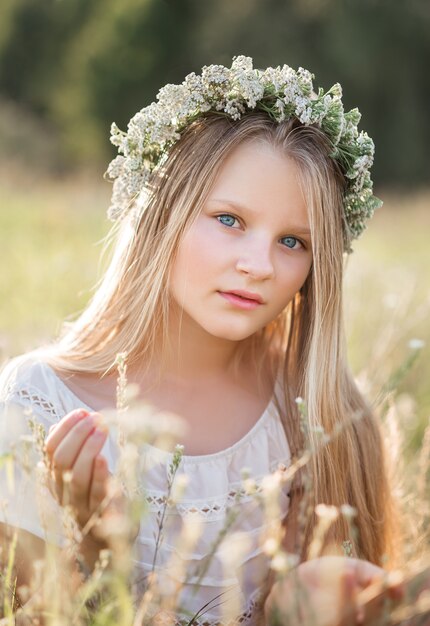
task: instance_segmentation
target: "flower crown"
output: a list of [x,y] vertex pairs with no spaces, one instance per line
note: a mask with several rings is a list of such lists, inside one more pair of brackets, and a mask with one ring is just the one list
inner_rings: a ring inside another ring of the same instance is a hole
[[314,75],[301,67],[296,71],[286,65],[260,70],[253,68],[252,58],[241,55],[233,58],[231,69],[220,65],[203,66],[201,76],[191,72],[180,85],[167,84],[157,93],[157,100],[139,111],[129,122],[127,132],[122,132],[114,122],[111,127],[111,143],[118,147],[119,156],[113,159],[107,169],[106,176],[113,181],[112,201],[107,216],[113,221],[122,218],[131,208],[148,181],[152,171],[166,159],[170,148],[180,139],[182,131],[194,120],[210,110],[238,120],[251,109],[263,110],[277,123],[295,116],[303,125],[314,125],[322,129],[331,142],[332,149],[330,156],[340,164],[346,179],[346,188],[344,196],[344,216],[349,231],[345,239],[346,250],[350,253],[349,241],[360,236],[366,227],[366,222],[383,203],[373,195],[370,171],[374,157],[374,143],[367,133],[356,130],[362,114],[356,108],[344,113],[341,85],[337,83],[326,92],[321,88],[315,94],[312,82]]

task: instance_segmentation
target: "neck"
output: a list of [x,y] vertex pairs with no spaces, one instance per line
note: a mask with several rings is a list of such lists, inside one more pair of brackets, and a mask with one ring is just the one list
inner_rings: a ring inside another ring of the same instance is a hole
[[160,371],[165,375],[190,381],[207,378],[229,375],[232,371],[239,350],[244,344],[240,341],[234,341],[217,337],[205,331],[202,327],[198,325],[186,314],[179,315],[173,311],[170,323],[168,338],[158,364]]
[[235,362],[239,352],[244,346],[243,341],[234,341],[214,336],[207,332],[184,313],[180,316],[172,311],[166,342],[159,339],[151,365],[147,370],[156,377],[160,376],[164,379],[170,378],[182,383],[209,380],[233,375]]

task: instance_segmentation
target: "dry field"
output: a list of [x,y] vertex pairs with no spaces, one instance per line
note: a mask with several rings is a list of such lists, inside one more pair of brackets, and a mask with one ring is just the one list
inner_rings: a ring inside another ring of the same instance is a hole
[[[378,192],[385,202],[348,260],[345,282],[345,317],[351,365],[359,383],[374,405],[386,428],[397,441],[395,464],[399,470],[404,504],[412,510],[413,525],[425,537],[430,516],[428,478],[430,446],[430,370],[429,357],[430,335],[430,254],[428,244],[430,228],[430,192],[405,195]],[[0,361],[30,349],[56,335],[64,318],[71,318],[83,308],[106,261],[98,262],[103,240],[110,226],[104,215],[109,201],[110,185],[90,176],[60,181],[47,181],[14,175],[0,181],[0,244],[2,252],[2,269],[0,280]],[[103,572],[106,565],[100,562],[95,578],[90,578],[83,592],[74,597],[67,593],[67,585],[61,587],[61,594],[53,601],[50,585],[56,584],[48,575],[44,584],[44,596],[34,608],[34,615],[45,611],[48,624],[96,624],[100,625],[153,623],[145,620],[145,606],[139,608],[141,616],[135,614],[132,599],[125,585],[126,575],[123,557],[106,577]],[[11,588],[11,564],[0,573],[3,583],[3,595],[0,602],[0,624],[14,624]],[[405,559],[429,553],[428,542],[417,544],[417,535],[411,534],[405,548]],[[95,609],[87,600],[96,594],[99,603]],[[6,467],[12,459],[2,455],[0,465]],[[36,624],[29,611],[29,620],[19,623]],[[55,556],[47,554],[47,562],[52,563]],[[377,624],[392,624],[387,613],[387,620]],[[427,625],[426,619],[412,623]],[[106,595],[97,595],[101,588]]]

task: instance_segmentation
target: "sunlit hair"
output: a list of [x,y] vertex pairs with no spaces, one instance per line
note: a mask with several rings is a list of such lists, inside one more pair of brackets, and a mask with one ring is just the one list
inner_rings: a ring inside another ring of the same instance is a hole
[[[155,353],[168,345],[169,298],[168,293],[169,273],[181,238],[199,213],[225,158],[236,146],[246,141],[264,142],[293,159],[298,167],[301,185],[308,207],[313,253],[312,267],[304,285],[280,316],[243,343],[241,358],[253,358],[258,367],[284,373],[284,397],[278,398],[278,406],[293,456],[298,458],[304,445],[318,447],[321,428],[328,434],[341,430],[333,440],[313,455],[305,473],[292,484],[290,511],[285,522],[287,545],[305,557],[315,523],[312,513],[303,524],[298,511],[302,508],[304,491],[311,511],[317,503],[340,505],[347,503],[356,509],[357,538],[352,537],[342,517],[334,525],[330,538],[340,547],[347,538],[352,542],[355,555],[381,565],[384,556],[394,564],[396,518],[386,472],[382,438],[375,418],[356,386],[347,364],[342,306],[345,225],[342,208],[342,197],[345,181],[337,163],[329,157],[330,145],[324,133],[314,126],[302,126],[296,119],[275,124],[263,111],[248,113],[237,122],[212,112],[198,119],[187,127],[162,166],[154,174],[138,220],[125,219],[112,231],[113,253],[111,262],[90,303],[76,321],[65,323],[62,338],[46,349],[46,359],[52,366],[62,370],[104,375],[112,370],[118,352],[127,352],[129,366],[151,362]],[[295,398],[303,397],[307,416],[303,430]]]

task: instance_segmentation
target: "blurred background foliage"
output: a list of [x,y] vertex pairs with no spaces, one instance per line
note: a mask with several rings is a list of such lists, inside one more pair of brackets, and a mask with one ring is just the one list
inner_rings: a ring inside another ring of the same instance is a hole
[[[335,82],[342,83],[346,109],[358,105],[363,115],[363,126],[375,140],[377,151],[374,178],[376,182],[408,186],[424,183],[430,169],[430,125],[428,121],[430,90],[428,63],[430,56],[430,3],[426,0],[217,0],[209,2],[198,0],[2,0],[0,18],[0,141],[2,154],[22,156],[42,167],[61,172],[78,166],[103,165],[114,153],[109,143],[109,125],[115,120],[123,129],[134,113],[154,100],[158,89],[167,82],[181,82],[186,74],[210,63],[230,64],[233,55],[244,54],[253,56],[256,67],[287,64],[306,67],[316,75],[315,84],[328,88]],[[38,138],[28,152],[26,139],[31,129]],[[17,122],[16,111],[25,128]]]
[[[316,75],[315,85],[328,89],[335,81],[342,84],[346,109],[358,106],[363,115],[361,126],[376,142],[376,158],[373,173],[376,193],[386,201],[348,262],[345,303],[351,366],[372,399],[394,379],[397,394],[403,395],[404,421],[413,449],[417,449],[430,415],[430,288],[428,235],[430,231],[428,176],[430,169],[430,72],[430,0],[93,0],[0,0],[0,246],[5,263],[0,278],[0,360],[47,341],[59,331],[61,320],[83,309],[102,270],[97,261],[108,226],[105,217],[111,188],[101,177],[115,151],[108,140],[112,120],[124,129],[133,113],[153,101],[159,89],[168,82],[179,82],[191,71],[199,72],[203,64],[220,63],[230,66],[233,55],[252,55],[255,67],[286,64],[311,70]],[[421,339],[425,349],[416,365],[399,378],[404,363],[411,363],[411,339]]]

